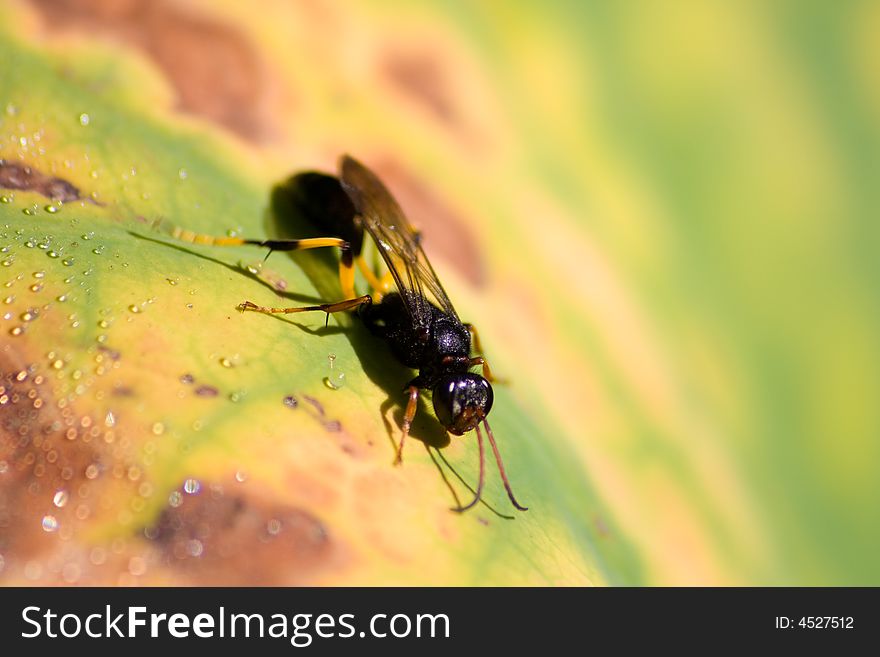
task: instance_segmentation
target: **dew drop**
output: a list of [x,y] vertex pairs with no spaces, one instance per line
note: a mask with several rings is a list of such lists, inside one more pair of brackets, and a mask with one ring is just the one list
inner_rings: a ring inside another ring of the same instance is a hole
[[128,565],[128,570],[131,575],[138,576],[143,575],[146,571],[146,564],[145,560],[141,557],[135,557],[130,558]]
[[55,494],[53,498],[53,503],[55,506],[60,508],[65,506],[69,499],[69,495],[66,490],[60,489]]
[[128,307],[128,308],[130,312],[137,314],[142,312],[141,308],[137,305],[133,304]]
[[200,483],[197,479],[191,478],[187,478],[184,483],[183,488],[186,493],[192,495],[196,494],[200,491],[201,487]]
[[203,546],[202,542],[196,539],[190,539],[187,544],[187,551],[190,556],[197,557],[201,556],[203,552]]
[[169,494],[168,502],[170,506],[175,508],[180,506],[183,501],[183,497],[179,491],[174,491]]
[[186,169],[181,167],[178,171],[178,176],[180,180],[186,180],[188,177],[188,173]]
[[49,533],[57,531],[59,524],[55,516],[46,514],[48,515],[43,516],[41,523],[42,528],[44,531]]
[[18,336],[24,333],[24,327],[20,326],[16,326],[12,328],[11,328],[9,332],[12,336]]
[[165,431],[165,426],[162,422],[157,422],[152,425],[151,431],[154,435],[158,436],[162,435]]
[[60,209],[58,206],[51,204],[44,206],[44,210],[48,213],[53,214],[58,213]]

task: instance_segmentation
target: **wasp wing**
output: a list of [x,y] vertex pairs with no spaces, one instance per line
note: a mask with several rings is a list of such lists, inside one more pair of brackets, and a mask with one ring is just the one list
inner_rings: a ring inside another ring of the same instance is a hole
[[340,179],[343,187],[352,201],[364,227],[373,238],[383,259],[392,275],[412,321],[417,327],[429,328],[432,320],[431,302],[449,315],[458,320],[457,314],[421,246],[419,234],[408,221],[400,207],[391,194],[374,173],[346,154],[340,161]]

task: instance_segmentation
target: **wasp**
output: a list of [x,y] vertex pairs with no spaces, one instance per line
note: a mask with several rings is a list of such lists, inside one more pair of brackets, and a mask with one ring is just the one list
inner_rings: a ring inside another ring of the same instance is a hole
[[[171,230],[172,237],[194,243],[222,246],[255,245],[274,251],[297,251],[334,246],[340,250],[339,277],[344,299],[336,302],[288,308],[266,307],[247,300],[238,305],[240,310],[270,314],[286,314],[321,311],[327,314],[354,310],[371,332],[384,339],[399,362],[419,373],[404,386],[407,401],[394,463],[401,464],[404,446],[414,420],[420,395],[427,391],[431,396],[436,417],[449,433],[460,436],[475,430],[479,454],[479,480],[472,502],[456,509],[463,512],[480,502],[485,478],[485,454],[482,426],[490,444],[503,484],[515,509],[528,510],[516,500],[487,417],[493,405],[492,372],[484,355],[471,356],[472,347],[482,353],[478,332],[472,325],[461,321],[422,247],[420,233],[413,227],[388,189],[371,170],[347,154],[340,158],[338,177],[318,172],[299,173],[274,189],[274,200],[288,205],[329,237],[255,240],[236,237],[213,237],[178,228]],[[363,254],[365,233],[371,237],[388,271],[381,278],[367,264]],[[358,295],[355,290],[355,265],[372,289],[371,294]],[[471,371],[479,366],[482,374]]]

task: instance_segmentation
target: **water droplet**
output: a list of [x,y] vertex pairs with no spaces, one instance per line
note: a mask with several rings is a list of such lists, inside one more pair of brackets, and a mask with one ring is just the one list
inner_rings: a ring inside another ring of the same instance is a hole
[[235,403],[239,402],[247,394],[246,391],[234,391],[229,394],[229,400]]
[[114,414],[112,411],[108,411],[105,417],[104,423],[106,427],[114,427],[116,423],[116,419]]
[[0,203],[9,203],[13,200],[10,196],[4,195],[0,195]]
[[187,551],[191,556],[196,557],[200,557],[203,551],[203,546],[202,542],[196,539],[190,539],[187,544]]
[[33,320],[37,318],[38,313],[37,309],[32,308],[25,312],[20,315],[22,321],[28,322]]
[[232,360],[228,358],[224,357],[220,359],[219,363],[225,368],[230,368],[234,367],[234,364]]
[[62,259],[62,264],[65,266],[71,266],[74,264],[74,260],[71,258],[66,258]]
[[166,280],[170,285],[174,286],[178,285],[179,281],[179,278],[166,278]]
[[80,125],[84,126],[88,126],[90,122],[90,117],[88,113],[81,113],[79,116],[79,121]]
[[178,176],[180,180],[186,180],[188,177],[188,173],[186,169],[181,167],[178,171]]
[[295,408],[299,405],[297,400],[294,396],[291,395],[284,397],[283,401],[284,405],[288,406],[290,408]]
[[270,519],[267,523],[267,531],[270,535],[274,536],[281,532],[281,522],[276,519]]
[[141,557],[135,557],[130,558],[128,565],[128,569],[129,573],[135,576],[143,575],[146,571],[146,564],[145,560]]
[[51,204],[44,206],[44,210],[48,213],[53,214],[58,213],[60,209],[58,206]]
[[63,368],[64,366],[64,361],[61,359],[57,359],[52,362],[50,366],[54,369],[58,370]]
[[234,476],[236,481],[240,483],[244,483],[247,479],[247,474],[240,470],[236,472]]
[[62,294],[57,297],[56,298],[57,301],[62,302],[66,302],[69,298],[67,294]]
[[42,529],[46,532],[55,532],[58,528],[59,524],[55,516],[51,515],[45,515],[42,519],[41,523]]
[[170,506],[175,508],[180,506],[183,501],[183,497],[179,491],[174,491],[169,494],[168,502]]
[[15,296],[13,295],[9,295],[4,299],[4,303],[9,304],[10,304],[15,301]]
[[128,308],[130,312],[137,314],[142,312],[141,308],[137,305],[133,304],[128,307]]
[[187,384],[191,384],[194,382],[194,378],[192,374],[187,373],[187,374],[182,375],[179,379],[181,383]]
[[153,424],[151,429],[153,434],[157,436],[162,435],[165,431],[165,426],[162,422],[157,422]]
[[105,562],[106,558],[106,552],[104,548],[100,547],[95,547],[90,551],[89,558],[90,562],[95,565],[101,565]]
[[19,336],[24,333],[25,328],[21,326],[18,326],[11,328],[9,332],[12,336]]
[[197,479],[189,478],[184,481],[183,488],[184,492],[191,495],[196,494],[200,491],[201,487],[200,483]]
[[72,584],[78,582],[81,572],[79,564],[72,562],[69,563],[65,564],[62,570],[62,577],[66,583]]
[[22,210],[23,214],[30,216],[32,216],[35,214],[35,210],[33,208],[27,207]]
[[53,498],[53,502],[55,506],[60,508],[65,506],[69,498],[69,493],[65,490],[61,489],[56,492]]
[[43,288],[43,287],[42,283],[36,283],[32,285],[31,284],[30,289],[31,291],[36,293],[40,292]]
[[41,279],[45,278],[45,271],[41,270],[39,271],[33,272],[33,277],[37,279]]
[[60,253],[54,250],[51,250],[47,251],[47,256],[51,258],[56,258],[60,257]]

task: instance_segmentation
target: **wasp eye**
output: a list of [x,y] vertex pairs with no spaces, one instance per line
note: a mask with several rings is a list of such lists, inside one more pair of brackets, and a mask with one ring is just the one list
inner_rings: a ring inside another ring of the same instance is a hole
[[480,420],[488,414],[493,402],[493,392],[489,383],[480,375],[468,373],[443,378],[433,390],[433,405],[438,419],[452,434],[461,435],[474,428]]

